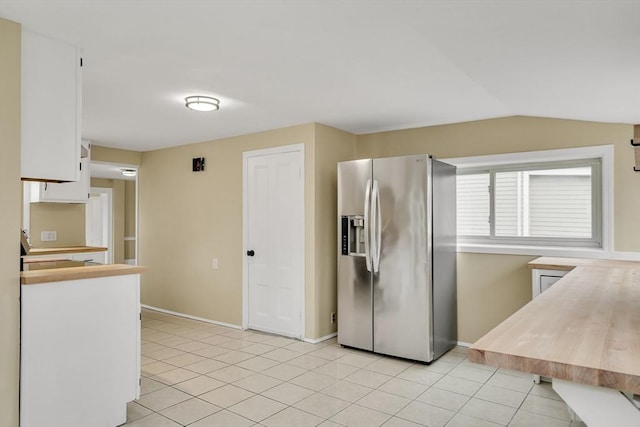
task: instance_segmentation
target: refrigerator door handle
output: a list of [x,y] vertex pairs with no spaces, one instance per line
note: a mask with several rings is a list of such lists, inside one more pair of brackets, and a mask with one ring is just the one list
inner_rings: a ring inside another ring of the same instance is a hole
[[375,273],[379,272],[379,268],[381,251],[381,230],[382,226],[381,207],[379,187],[378,181],[374,179],[373,186],[372,204],[374,211],[372,216],[373,227],[375,227],[375,236],[373,248],[374,253],[373,260],[373,272]]
[[364,242],[365,258],[367,271],[371,272],[372,270],[371,254],[370,235],[370,223],[371,193],[371,180],[369,179],[366,184],[365,200],[364,207]]

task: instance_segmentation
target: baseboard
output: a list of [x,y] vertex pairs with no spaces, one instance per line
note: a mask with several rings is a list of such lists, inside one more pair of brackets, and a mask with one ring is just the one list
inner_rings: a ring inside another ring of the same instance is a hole
[[207,319],[187,314],[168,310],[143,304],[140,306],[144,308],[150,310],[185,318],[193,320],[201,321],[203,322],[235,329],[242,329],[241,325],[236,325]]
[[[238,325],[221,322],[199,317],[183,313],[177,312],[143,304],[141,304],[141,307],[146,309],[189,319],[226,327],[242,330],[243,329],[241,325]],[[315,339],[304,338],[302,341],[309,343],[316,344],[334,337],[337,336],[337,333],[332,333],[325,336]]]
[[472,344],[470,343],[459,341],[458,340],[457,345],[463,347],[467,347],[467,348],[471,346]]
[[315,344],[322,342],[337,336],[337,333],[332,333],[316,339],[304,338],[303,341],[308,343]]

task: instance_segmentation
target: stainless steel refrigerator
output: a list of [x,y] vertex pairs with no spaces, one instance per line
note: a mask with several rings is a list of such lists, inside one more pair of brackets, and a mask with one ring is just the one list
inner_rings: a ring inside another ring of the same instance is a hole
[[338,342],[342,345],[424,362],[431,362],[457,344],[456,279],[456,175],[454,166],[434,160],[428,155],[356,160],[338,163]]

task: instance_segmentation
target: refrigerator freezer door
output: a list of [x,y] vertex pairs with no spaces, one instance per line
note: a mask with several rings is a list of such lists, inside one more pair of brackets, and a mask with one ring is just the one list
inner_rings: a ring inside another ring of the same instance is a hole
[[[342,251],[339,246],[338,251],[338,342],[343,345],[369,350],[373,350],[372,324],[372,281],[371,274],[367,269],[366,257],[360,256],[342,255]],[[372,166],[372,159],[338,163],[338,224],[342,217],[356,215],[364,217],[366,193],[372,189],[367,189],[367,181],[371,182]],[[369,224],[365,222],[363,231],[369,234]],[[340,243],[342,230],[339,225],[338,239]]]
[[373,284],[374,300],[374,352],[428,362],[433,359],[432,338],[432,321],[430,208],[430,158],[425,155],[379,159],[373,159],[373,178],[379,182],[379,193],[382,233],[379,272],[374,275]]

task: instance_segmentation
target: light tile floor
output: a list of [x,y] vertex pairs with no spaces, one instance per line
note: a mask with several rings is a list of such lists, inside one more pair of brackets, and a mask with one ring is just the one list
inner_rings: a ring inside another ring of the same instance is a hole
[[465,348],[457,347],[430,365],[426,365],[341,347],[334,338],[316,345],[257,332],[232,329],[144,309],[142,321],[142,383],[140,399],[128,404],[127,427],[298,426],[408,427],[413,426],[483,427],[488,426],[577,427],[585,424],[571,421],[566,406],[548,384],[534,385],[531,375],[474,364],[467,360]]

